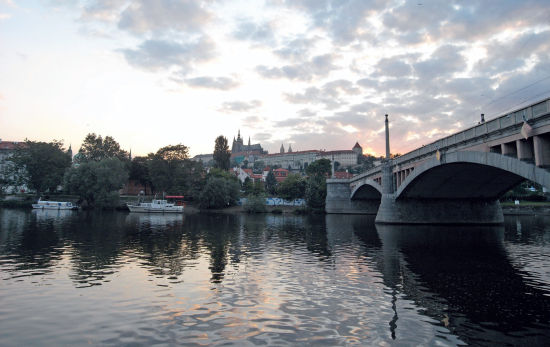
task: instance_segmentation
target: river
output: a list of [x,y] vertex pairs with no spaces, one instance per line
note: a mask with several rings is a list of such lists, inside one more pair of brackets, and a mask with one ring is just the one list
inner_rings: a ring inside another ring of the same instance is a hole
[[320,216],[219,214],[169,215],[132,214],[120,212],[34,211],[0,209],[0,346],[44,345],[269,345],[519,345],[550,345],[550,217],[506,217],[504,227],[452,227],[375,225],[372,217],[345,215]]

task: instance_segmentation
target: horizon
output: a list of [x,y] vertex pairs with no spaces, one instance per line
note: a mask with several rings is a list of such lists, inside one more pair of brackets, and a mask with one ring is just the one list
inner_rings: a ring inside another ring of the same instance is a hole
[[183,144],[190,148],[190,156],[212,153],[216,136],[224,135],[230,144],[239,129],[242,137],[260,145],[270,153],[277,153],[281,143],[295,150],[339,150],[351,148],[357,140],[365,152],[380,157],[385,151],[383,115],[389,113],[392,153],[405,153],[478,123],[481,112],[488,120],[550,95],[550,8],[545,1],[454,2],[346,1],[339,3],[267,0],[250,5],[245,2],[170,0],[65,1],[61,0],[35,1],[0,0],[0,30],[3,49],[0,56],[0,138],[5,141],[51,141],[57,138],[76,153],[87,133],[113,137],[121,147],[136,156],[146,155],[168,145]]

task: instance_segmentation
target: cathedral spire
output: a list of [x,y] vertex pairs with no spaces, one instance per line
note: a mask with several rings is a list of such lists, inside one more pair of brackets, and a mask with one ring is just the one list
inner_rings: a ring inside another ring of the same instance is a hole
[[289,153],[293,152],[291,145],[290,143],[289,146],[287,153],[288,152]]
[[238,131],[238,135],[237,140],[240,140],[241,136],[240,135],[240,128]]
[[285,150],[283,144],[281,144],[280,151],[280,153],[285,153]]
[[248,141],[248,146],[250,147],[251,146],[250,135]]

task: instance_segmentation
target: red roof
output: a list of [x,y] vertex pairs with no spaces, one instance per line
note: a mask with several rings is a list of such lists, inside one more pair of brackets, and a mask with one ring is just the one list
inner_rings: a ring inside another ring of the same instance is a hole
[[0,144],[0,149],[3,150],[14,150],[20,145],[25,145],[25,142],[9,141],[1,141]]
[[357,141],[353,148],[355,149],[356,148],[361,148],[362,150],[362,148],[358,143]]
[[276,172],[289,172],[289,170],[282,168],[279,168],[272,171]]

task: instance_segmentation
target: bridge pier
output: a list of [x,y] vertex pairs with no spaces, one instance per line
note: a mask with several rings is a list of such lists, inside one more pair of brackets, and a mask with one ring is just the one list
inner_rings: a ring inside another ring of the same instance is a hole
[[502,224],[504,221],[502,210],[498,200],[440,199],[395,199],[394,194],[384,194],[375,220],[376,223],[397,224],[472,224],[487,225]]
[[376,215],[380,201],[376,199],[351,199],[351,190],[348,179],[327,179],[327,193],[325,209],[326,213],[343,214],[367,214]]

